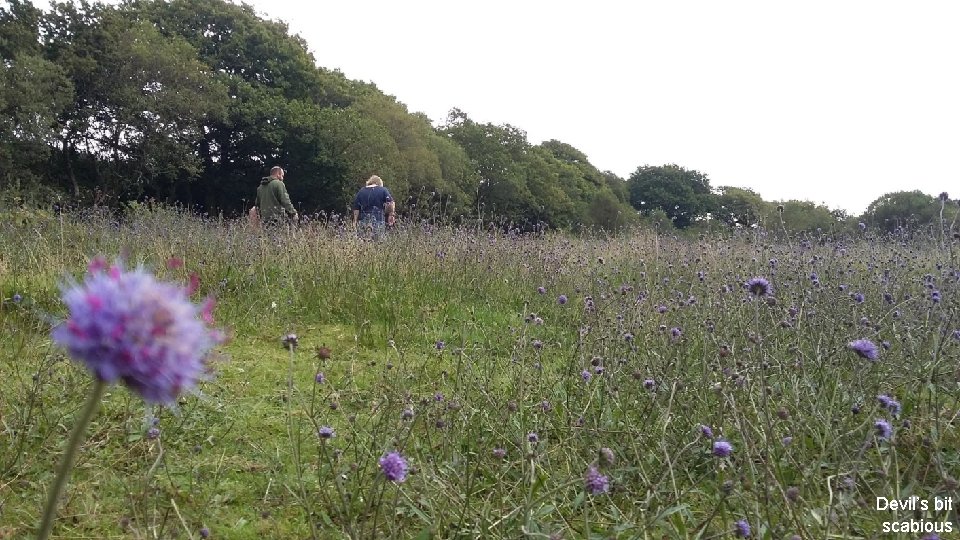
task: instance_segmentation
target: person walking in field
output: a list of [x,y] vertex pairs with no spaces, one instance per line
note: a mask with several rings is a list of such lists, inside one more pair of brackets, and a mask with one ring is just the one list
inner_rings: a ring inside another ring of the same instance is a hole
[[370,237],[376,241],[381,237],[387,224],[393,225],[395,218],[395,202],[388,189],[384,187],[382,179],[378,175],[373,175],[366,181],[366,185],[357,192],[353,204],[353,223],[355,228],[359,224],[358,235],[362,238]]
[[274,166],[270,171],[270,175],[262,179],[257,189],[255,206],[250,210],[250,220],[256,224],[274,225],[289,222],[296,222],[298,218],[297,210],[293,207],[284,182],[285,170],[278,166]]

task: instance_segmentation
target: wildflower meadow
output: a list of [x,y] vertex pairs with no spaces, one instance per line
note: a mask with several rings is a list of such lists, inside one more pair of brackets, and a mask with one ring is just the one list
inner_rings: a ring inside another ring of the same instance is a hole
[[[380,242],[363,242],[339,219],[312,219],[288,229],[253,230],[245,222],[198,216],[173,208],[137,207],[120,217],[93,209],[0,224],[0,538],[248,539],[275,538],[951,538],[958,534],[960,493],[960,244],[941,230],[882,233],[868,227],[806,235],[726,229],[687,236],[641,228],[615,234],[511,233],[485,226],[404,223]],[[902,509],[877,509],[879,499],[904,503]]]

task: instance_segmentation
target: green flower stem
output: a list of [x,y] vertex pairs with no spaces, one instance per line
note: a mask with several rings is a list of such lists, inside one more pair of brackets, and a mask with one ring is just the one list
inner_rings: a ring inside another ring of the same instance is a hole
[[107,387],[107,383],[99,379],[95,379],[92,391],[84,408],[81,412],[70,438],[66,451],[58,468],[53,486],[51,488],[38,531],[37,540],[46,540],[50,535],[57,513],[59,500],[70,476],[76,457],[77,452],[85,436],[86,430],[98,407]]

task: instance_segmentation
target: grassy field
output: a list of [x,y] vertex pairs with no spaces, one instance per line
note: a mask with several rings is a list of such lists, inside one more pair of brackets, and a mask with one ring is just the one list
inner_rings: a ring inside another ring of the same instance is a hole
[[[139,209],[120,222],[97,212],[0,224],[0,538],[30,538],[75,418],[93,384],[89,374],[52,343],[49,330],[67,315],[59,296],[62,283],[81,279],[89,259],[99,255],[147,267],[164,279],[186,283],[194,272],[200,280],[199,295],[217,298],[216,319],[231,337],[218,351],[215,376],[172,408],[148,407],[124,387],[111,387],[94,418],[60,510],[55,538],[720,538],[748,532],[755,538],[889,538],[883,523],[918,523],[908,539],[936,529],[944,539],[959,534],[957,512],[934,509],[935,496],[960,502],[960,266],[957,249],[940,235],[877,238],[868,230],[852,237],[775,238],[756,231],[686,239],[644,231],[618,236],[518,235],[410,224],[383,243],[363,243],[337,223],[307,223],[295,230],[259,234],[240,223],[203,220],[168,209]],[[387,482],[377,463],[392,450],[406,456],[412,470],[404,483]],[[904,499],[914,495],[931,504],[926,511],[878,511],[876,497]],[[867,338],[880,347],[877,361],[860,358],[847,344]],[[592,493],[584,479],[591,466],[608,480],[609,491]],[[755,297],[743,284],[754,276],[770,280],[772,295]],[[717,457],[714,444],[722,440],[733,446],[730,456]],[[282,337],[296,333],[297,348],[284,348]],[[877,430],[881,419],[893,428],[888,438]],[[333,438],[318,438],[319,427],[333,428]]]

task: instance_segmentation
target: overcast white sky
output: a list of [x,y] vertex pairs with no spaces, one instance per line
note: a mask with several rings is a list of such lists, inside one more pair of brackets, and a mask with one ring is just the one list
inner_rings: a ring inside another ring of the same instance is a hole
[[673,163],[707,173],[713,186],[730,185],[752,188],[768,200],[792,198],[813,200],[858,213],[882,193],[917,188],[931,195],[960,190],[960,30],[960,2],[850,1],[592,1],[488,0],[483,2],[350,0],[338,1],[255,0],[248,2],[269,18],[282,19],[307,41],[320,66],[340,69],[349,78],[371,81],[400,101],[441,123],[452,106],[462,109],[475,121],[511,124],[527,131],[531,143],[557,138],[583,151],[594,165],[627,178],[639,165]]
[[350,78],[374,82],[380,89],[440,124],[453,106],[480,122],[509,123],[526,131],[532,144],[555,138],[582,150],[595,166],[627,178],[639,165],[674,163],[706,173],[714,187],[728,185],[753,188],[766,199],[808,199],[858,213],[884,192],[918,189],[935,196],[944,190],[960,196],[960,2],[860,0],[751,1],[497,0],[470,2],[443,0],[249,0],[264,17],[283,20],[307,41],[320,66],[339,69]]

